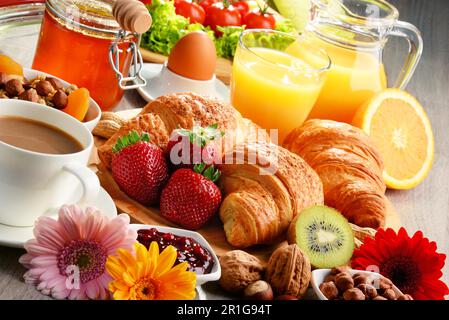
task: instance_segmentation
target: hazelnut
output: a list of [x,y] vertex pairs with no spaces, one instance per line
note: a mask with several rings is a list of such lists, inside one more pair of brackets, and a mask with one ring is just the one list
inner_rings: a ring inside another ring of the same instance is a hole
[[68,102],[68,98],[66,94],[63,91],[59,90],[54,94],[54,95],[52,99],[53,104],[55,108],[60,109],[60,110],[65,108],[66,107]]
[[356,287],[361,284],[367,284],[371,282],[370,276],[361,274],[357,274],[353,276],[354,284],[355,288]]
[[374,298],[371,300],[388,300],[384,297],[379,295]]
[[336,275],[340,273],[344,273],[348,271],[348,266],[338,266],[340,267],[335,267],[331,269],[331,273],[332,275]]
[[40,98],[35,89],[31,88],[21,93],[18,97],[20,100],[24,100],[32,102],[38,102]]
[[281,296],[277,296],[275,300],[297,300],[299,299],[295,296],[289,295],[279,295]]
[[279,247],[273,252],[269,259],[265,276],[265,280],[271,284],[273,291],[276,295],[292,295],[301,298],[306,293],[311,277],[311,266],[308,258],[295,243]]
[[365,300],[365,296],[361,290],[357,288],[353,288],[345,291],[343,295],[344,300]]
[[38,94],[45,97],[49,95],[53,90],[53,88],[50,82],[45,80],[40,80],[42,81],[37,82],[35,88]]
[[59,90],[63,89],[63,85],[61,81],[55,78],[51,77],[46,77],[45,80],[49,82],[55,90]]
[[361,290],[366,297],[366,298],[371,299],[375,298],[378,295],[375,287],[369,284],[365,283],[362,283],[358,285],[357,288]]
[[6,82],[5,89],[9,97],[15,97],[21,94],[24,90],[23,86],[21,81],[17,79],[12,79]]
[[335,275],[329,274],[324,278],[324,281],[322,282],[335,282]]
[[396,299],[399,300],[414,300],[413,297],[408,294],[405,294],[400,296]]
[[328,300],[333,300],[338,297],[338,290],[334,282],[324,282],[320,284],[319,289]]
[[244,296],[246,299],[253,300],[273,300],[273,292],[271,286],[266,282],[262,280],[257,280],[259,281],[254,282],[247,287],[244,291]]
[[345,273],[340,273],[336,275],[335,280],[336,285],[340,291],[344,292],[345,291],[354,287],[354,281],[352,277],[349,274]]
[[394,290],[392,289],[388,289],[383,292],[382,296],[388,299],[389,300],[396,300],[396,294]]
[[258,280],[261,280],[264,267],[261,261],[257,258],[241,250],[233,250],[220,257],[219,261],[222,269],[222,273],[219,282],[222,288],[227,291],[232,293],[241,292],[250,284]]
[[0,88],[2,88],[5,84],[6,86],[6,82],[8,81],[8,75],[6,73],[2,72],[0,72]]
[[378,285],[378,289],[383,293],[384,291],[392,288],[393,286],[393,285],[392,281],[386,278],[383,277],[378,280],[379,281],[374,281],[374,286]]

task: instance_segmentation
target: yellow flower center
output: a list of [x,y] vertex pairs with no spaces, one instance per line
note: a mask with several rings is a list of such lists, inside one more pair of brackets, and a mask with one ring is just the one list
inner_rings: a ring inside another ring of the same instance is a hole
[[139,300],[153,300],[157,299],[159,291],[159,282],[153,278],[145,277],[146,278],[141,278],[134,286],[134,290],[136,295],[136,299]]

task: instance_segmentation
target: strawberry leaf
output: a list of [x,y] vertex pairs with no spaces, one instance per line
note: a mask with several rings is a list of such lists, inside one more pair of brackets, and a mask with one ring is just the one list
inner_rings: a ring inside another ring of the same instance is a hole
[[141,141],[146,142],[150,142],[150,138],[149,134],[145,132],[140,135],[137,131],[133,130],[126,135],[118,138],[117,142],[116,143],[113,147],[112,149],[113,153],[117,153],[127,147],[135,144]]
[[218,124],[214,124],[204,128],[200,126],[195,125],[192,130],[182,129],[178,129],[174,131],[181,136],[186,136],[189,138],[189,142],[198,146],[202,148],[206,146],[209,141],[215,140],[224,136],[224,131],[218,131]]
[[200,164],[198,164],[194,165],[194,172],[195,172],[202,175],[206,178],[210,180],[215,183],[220,177],[221,176],[221,172],[217,169],[215,169],[213,165],[209,166],[206,169],[206,164],[202,163]]

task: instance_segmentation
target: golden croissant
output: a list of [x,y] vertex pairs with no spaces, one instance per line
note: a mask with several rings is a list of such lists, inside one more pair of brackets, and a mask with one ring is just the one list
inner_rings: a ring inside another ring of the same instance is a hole
[[219,182],[223,192],[224,198],[219,211],[220,218],[223,222],[227,240],[233,246],[243,248],[258,244],[268,244],[273,242],[283,235],[294,217],[304,209],[310,206],[323,203],[323,191],[322,184],[318,176],[308,164],[298,156],[281,147],[270,143],[248,143],[236,146],[224,156],[224,163],[220,167],[222,174]]
[[387,200],[385,196],[386,187],[382,177],[383,165],[380,155],[367,135],[359,129],[348,124],[327,120],[309,120],[300,127],[292,131],[284,141],[284,147],[300,156],[317,172],[323,182],[325,203],[343,213],[349,221],[363,227],[377,228],[384,226],[387,208]]
[[190,129],[195,125],[205,126],[218,124],[218,129],[225,132],[225,136],[223,148],[224,152],[231,149],[235,145],[247,140],[253,140],[260,139],[267,142],[269,138],[265,131],[261,130],[253,123],[249,120],[242,117],[238,111],[231,106],[218,100],[204,97],[194,93],[181,93],[177,94],[171,94],[160,97],[144,107],[139,115],[126,123],[104,144],[98,148],[98,154],[102,162],[109,168],[112,160],[112,148],[116,143],[118,138],[127,134],[134,129],[139,133],[146,132],[150,135],[151,142],[157,145],[164,150],[168,143],[172,131],[179,128]]

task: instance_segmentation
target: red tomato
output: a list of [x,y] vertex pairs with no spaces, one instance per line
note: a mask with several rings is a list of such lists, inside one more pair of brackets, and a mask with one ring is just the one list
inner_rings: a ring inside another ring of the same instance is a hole
[[243,22],[247,29],[275,29],[276,23],[275,17],[271,14],[269,13],[265,13],[262,11],[258,9],[257,9],[250,12],[244,17]]
[[242,18],[239,12],[236,8],[231,5],[227,6],[220,2],[219,2],[212,5],[207,11],[206,22],[205,21],[206,26],[210,26],[215,32],[216,36],[221,36],[222,34],[217,28],[217,26],[242,26]]
[[199,4],[206,12],[207,14],[207,11],[213,4],[218,2],[218,0],[202,0]]
[[232,5],[240,12],[242,18],[246,16],[248,13],[250,9],[249,4],[245,1],[236,1],[235,3],[234,1]]
[[204,9],[199,5],[198,4],[187,1],[176,1],[175,4],[176,14],[183,16],[189,19],[191,24],[192,23],[197,23],[204,24],[206,18],[206,14]]

